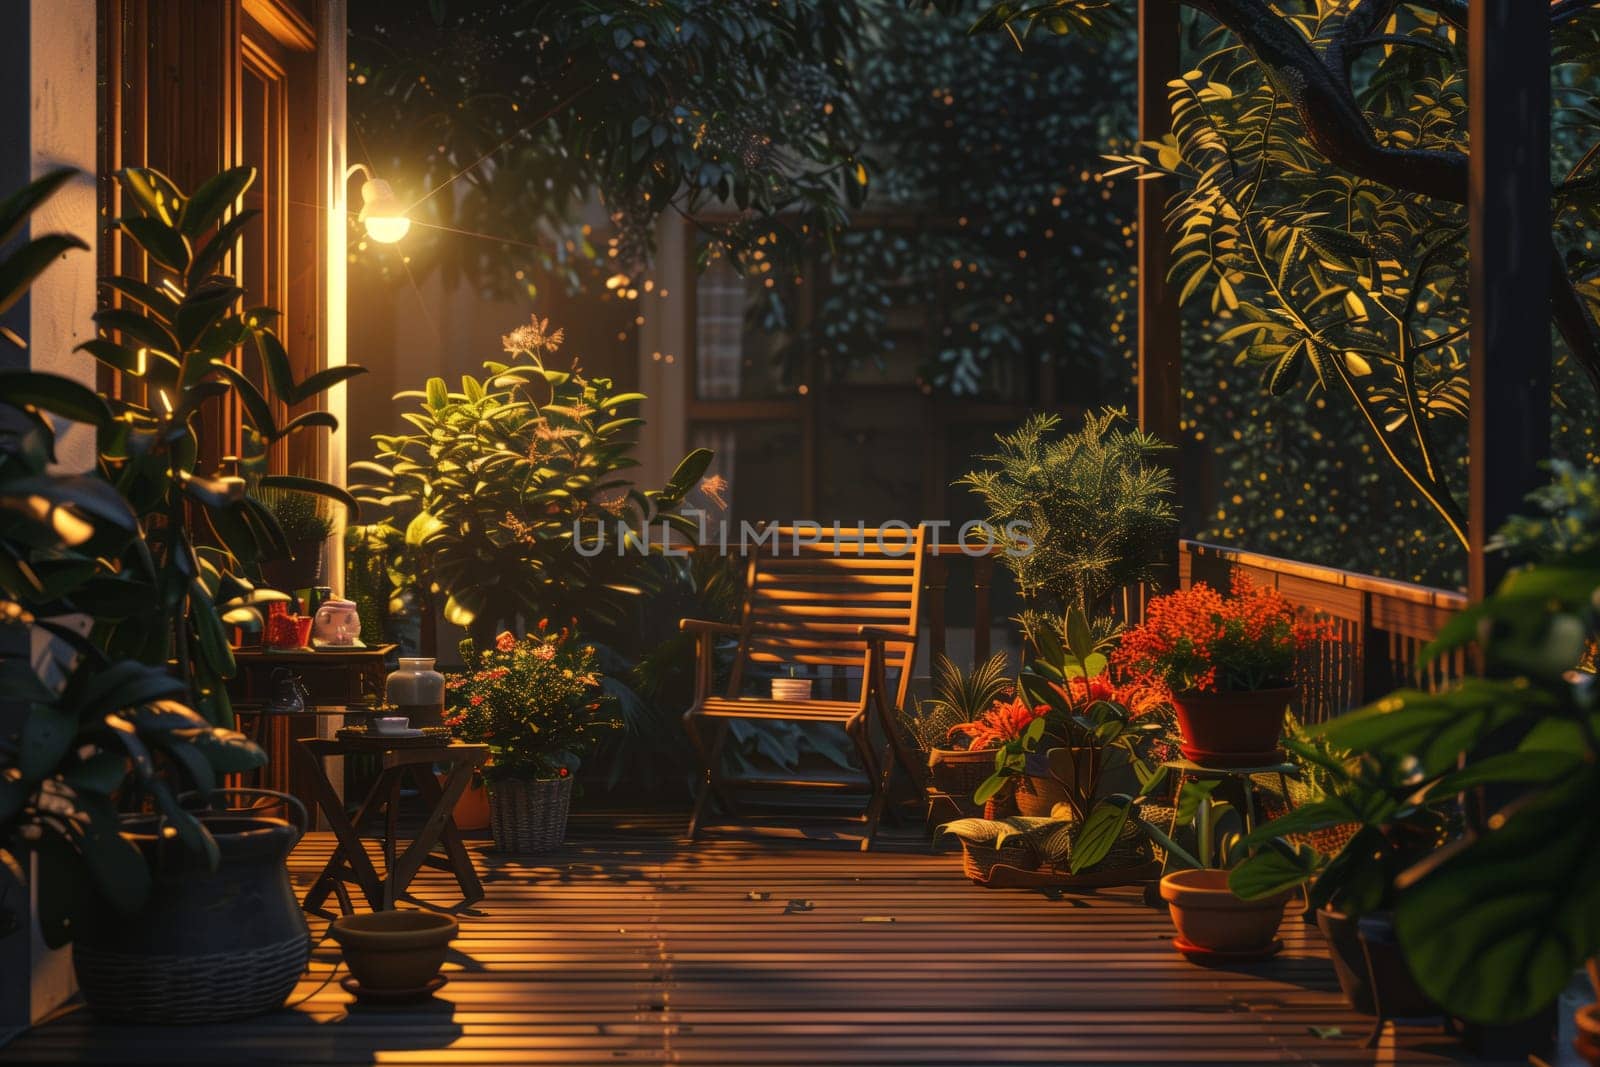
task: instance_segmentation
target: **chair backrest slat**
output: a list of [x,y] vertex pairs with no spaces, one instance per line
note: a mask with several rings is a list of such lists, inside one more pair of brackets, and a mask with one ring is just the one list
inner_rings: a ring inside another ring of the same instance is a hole
[[[845,668],[865,674],[868,645],[856,636],[863,625],[914,634],[918,625],[924,542],[923,529],[828,528],[779,527],[775,543],[758,547],[749,558],[739,656],[729,681],[729,697],[737,696],[751,673],[767,674],[774,665]],[[911,676],[915,650],[914,643],[886,645],[886,673],[896,707],[903,706]],[[839,672],[816,671],[819,681],[836,681]]]

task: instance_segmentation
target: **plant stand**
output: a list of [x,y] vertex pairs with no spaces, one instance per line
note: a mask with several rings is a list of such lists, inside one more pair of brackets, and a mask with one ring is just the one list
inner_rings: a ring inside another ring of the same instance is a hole
[[[314,796],[338,842],[329,860],[304,899],[304,909],[317,912],[330,894],[338,896],[343,915],[354,911],[345,883],[355,883],[374,911],[391,909],[423,866],[453,873],[466,901],[482,900],[484,892],[451,815],[456,803],[489,753],[488,746],[422,737],[414,741],[349,737],[338,739],[302,738],[295,746],[296,753],[312,772]],[[347,815],[343,803],[326,775],[323,758],[362,753],[379,755],[381,770],[353,818]],[[401,783],[408,776],[428,810],[415,838],[397,856],[396,823]],[[382,810],[385,816],[384,849],[386,870],[380,877],[360,837],[360,827]],[[435,763],[447,766],[443,787],[432,771]],[[444,856],[433,854],[436,844],[442,847]]]

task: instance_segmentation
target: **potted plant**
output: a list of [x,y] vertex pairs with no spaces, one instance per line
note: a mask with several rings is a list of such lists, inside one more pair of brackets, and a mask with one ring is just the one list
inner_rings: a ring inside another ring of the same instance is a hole
[[325,543],[334,531],[335,524],[322,499],[304,492],[268,488],[261,493],[261,499],[283,530],[290,558],[265,561],[261,564],[263,579],[274,588],[289,593],[321,584]]
[[1112,660],[1131,674],[1161,681],[1169,688],[1182,739],[1180,747],[1186,759],[1212,767],[1248,766],[1277,762],[1285,716],[1296,694],[1293,679],[1298,653],[1324,636],[1325,626],[1298,618],[1294,608],[1274,589],[1256,587],[1244,573],[1234,575],[1232,596],[1223,596],[1203,582],[1148,602],[1143,622],[1125,632]]
[[967,673],[942,654],[935,658],[933,693],[905,723],[907,729],[928,756],[929,784],[932,802],[952,805],[958,814],[977,815],[982,806],[973,800],[974,793],[991,772],[996,748],[988,744],[973,744],[975,723],[1012,692],[1004,653],[996,653]]
[[[1162,781],[1165,771],[1146,757],[1164,727],[1156,710],[1161,698],[1144,685],[1096,687],[1104,679],[1105,657],[1093,652],[1080,659],[1046,639],[1047,653],[1029,664],[1019,681],[1021,697],[1005,706],[1004,729],[990,728],[998,748],[992,773],[975,794],[979,802],[997,797],[1017,781],[1038,777],[1050,782],[1060,799],[1043,815],[957,820],[939,828],[961,840],[967,875],[979,884],[1079,887],[1141,881],[1156,874],[1151,846],[1128,817]],[[1110,787],[1123,767],[1144,787],[1137,798],[1110,795]]]
[[562,354],[563,332],[538,317],[502,338],[508,360],[485,362],[485,378],[464,377],[459,393],[435,377],[421,390],[398,394],[419,402],[418,410],[405,414],[415,433],[375,436],[377,461],[351,463],[351,472],[366,479],[354,489],[399,548],[388,569],[394,596],[413,594],[451,623],[465,628],[481,648],[518,619],[579,617],[586,628],[626,626],[649,579],[643,556],[660,549],[670,528],[682,540],[695,541],[700,528],[680,512],[686,495],[700,483],[713,455],[702,448],[687,454],[661,489],[640,490],[627,480],[642,419],[633,414],[644,395],[619,390],[610,379],[584,375],[576,358]]
[[1575,972],[1600,952],[1600,925],[1594,919],[1600,871],[1595,844],[1600,837],[1600,696],[1592,670],[1600,617],[1600,473],[1556,463],[1551,485],[1529,497],[1535,513],[1509,521],[1499,534],[1500,547],[1520,561],[1487,598],[1453,618],[1424,653],[1430,657],[1473,647],[1480,672],[1433,692],[1403,689],[1310,731],[1340,750],[1366,753],[1378,761],[1387,786],[1439,805],[1452,805],[1461,793],[1469,799],[1457,829],[1391,878],[1395,945],[1424,992],[1450,1014],[1474,1023],[1495,1024],[1523,1021],[1552,1004]]
[[447,679],[448,722],[462,739],[489,745],[491,758],[483,770],[489,792],[490,826],[497,850],[532,854],[553,849],[563,841],[572,790],[572,775],[582,754],[621,725],[608,715],[611,700],[602,690],[593,646],[581,643],[569,629],[551,630],[545,620],[533,632],[519,639],[509,632],[499,634],[490,647],[480,650],[469,638],[459,646],[466,670]]
[[[281,820],[188,810],[180,791],[197,788],[202,807],[222,774],[260,766],[262,754],[236,734],[224,684],[235,668],[225,624],[277,595],[256,591],[240,573],[288,550],[280,527],[251,487],[296,489],[350,501],[340,489],[309,479],[263,473],[272,441],[336,424],[326,412],[308,411],[279,424],[275,402],[295,406],[362,369],[337,367],[296,382],[267,308],[240,308],[242,288],[218,269],[256,212],[229,213],[255,176],[245,167],[217,176],[188,196],[154,170],[130,169],[117,174],[133,213],[114,222],[146,254],[153,276],[102,279],[123,301],[96,314],[101,335],[79,346],[123,377],[122,395],[102,396],[71,379],[27,370],[0,374],[0,403],[13,415],[4,468],[9,481],[10,565],[0,569],[0,591],[76,656],[56,704],[37,700],[16,759],[12,803],[66,818],[63,833],[82,835],[82,857],[119,856],[113,872],[133,893],[100,909],[58,847],[41,867],[40,901],[90,918],[72,924],[77,970],[91,1007],[101,1016],[151,1021],[229,1017],[277,1006],[302,971],[309,942],[282,863],[296,832]],[[241,455],[207,467],[198,443],[201,415],[232,403],[248,423]],[[47,414],[86,424],[96,433],[96,468],[80,476],[50,471],[56,434]],[[0,207],[7,236],[62,177],[55,174]],[[2,275],[23,288],[51,259],[30,242]],[[268,384],[265,392],[231,362],[242,345],[257,351]],[[153,810],[143,823],[112,830],[112,800]],[[59,798],[63,786],[78,798],[107,798],[83,821]],[[88,622],[87,637],[50,619],[72,615]],[[71,748],[76,725],[95,732],[84,749]],[[154,747],[134,743],[145,728],[162,734]],[[0,294],[7,306],[21,290]],[[32,511],[34,526],[16,524]]]
[[1059,434],[1060,417],[1049,414],[1030,415],[1015,432],[997,436],[998,452],[981,458],[992,466],[972,472],[955,482],[979,496],[987,507],[990,526],[998,532],[1016,530],[1000,560],[1014,575],[1026,608],[1017,619],[1030,643],[1037,647],[1040,632],[1061,632],[1063,613],[1070,609],[1091,620],[1119,610],[1121,593],[1141,583],[1152,584],[1159,579],[1175,532],[1172,473],[1160,458],[1171,446],[1130,423],[1123,409],[1108,408],[1085,414],[1081,429]]
[[[1232,870],[1228,885],[1245,900],[1270,897],[1309,882],[1308,905],[1329,945],[1336,975],[1348,1003],[1359,1012],[1394,1017],[1440,1015],[1440,1008],[1423,991],[1395,945],[1393,918],[1397,877],[1439,848],[1457,829],[1453,798],[1419,792],[1405,781],[1405,774],[1374,754],[1341,752],[1319,737],[1291,737],[1284,741],[1309,787],[1309,795],[1284,814],[1256,828],[1245,840],[1246,847],[1259,850]],[[1263,847],[1279,840],[1294,846],[1293,853]]]

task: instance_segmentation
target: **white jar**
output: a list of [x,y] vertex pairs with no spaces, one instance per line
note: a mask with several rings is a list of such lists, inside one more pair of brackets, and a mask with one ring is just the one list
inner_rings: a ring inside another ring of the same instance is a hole
[[399,668],[387,676],[385,691],[387,703],[396,706],[396,714],[408,717],[412,727],[439,725],[443,720],[445,677],[434,669],[435,659],[423,657],[401,657],[398,662]]

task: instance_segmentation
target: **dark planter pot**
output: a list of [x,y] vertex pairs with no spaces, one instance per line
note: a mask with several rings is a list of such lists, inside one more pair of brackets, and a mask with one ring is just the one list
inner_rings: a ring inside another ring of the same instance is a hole
[[305,969],[311,949],[310,934],[285,868],[285,859],[300,834],[284,820],[219,814],[205,819],[221,853],[215,873],[178,840],[161,838],[155,819],[131,823],[124,832],[143,852],[153,873],[150,897],[141,911],[125,917],[108,909],[97,922],[78,932],[73,945],[76,977],[89,1008],[98,1019],[110,1022],[176,1024],[223,1021],[255,1015],[282,1007]]
[[1329,908],[1322,908],[1316,912],[1316,922],[1330,949],[1330,956],[1341,991],[1352,1008],[1360,1013],[1368,1015],[1376,1014],[1367,973],[1366,959],[1358,933],[1356,919]]
[[1365,956],[1373,1005],[1384,1018],[1420,1018],[1442,1016],[1443,1010],[1420,988],[1397,942],[1392,913],[1380,912],[1362,916],[1357,921],[1357,935]]
[[1173,703],[1183,741],[1180,747],[1185,758],[1207,766],[1252,766],[1276,762],[1282,758],[1279,747],[1286,712],[1297,691],[1293,686],[1270,689],[1219,693],[1187,692],[1173,695]]
[[286,560],[265,561],[261,565],[263,578],[270,587],[282,592],[293,593],[297,590],[311,588],[321,584],[324,550],[324,542],[319,541],[293,543],[291,547],[293,558]]

